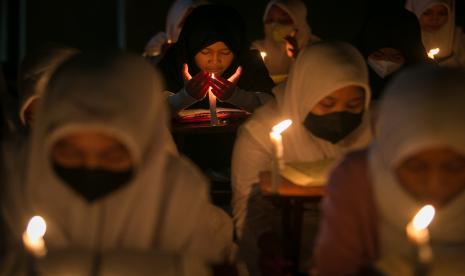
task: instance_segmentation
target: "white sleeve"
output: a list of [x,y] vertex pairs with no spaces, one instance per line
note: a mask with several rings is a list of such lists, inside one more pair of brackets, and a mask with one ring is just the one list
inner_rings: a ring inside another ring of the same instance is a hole
[[269,170],[271,162],[271,158],[267,151],[258,143],[246,129],[242,128],[237,138],[233,153],[232,164],[232,195],[233,217],[238,237],[241,239],[245,228],[247,232],[252,234],[255,239],[264,232],[271,229],[271,219],[269,216],[272,212],[273,207],[269,201],[265,200],[260,194],[257,183],[259,182],[259,172]]
[[152,37],[145,47],[144,52],[147,56],[157,56],[161,54],[163,45],[167,42],[167,37],[166,33],[162,32],[158,33]]
[[230,217],[221,209],[208,202],[206,202],[201,211],[197,221],[196,228],[193,234],[193,238],[190,243],[188,251],[195,253],[201,252],[202,256],[210,263],[233,263],[237,249],[237,247],[233,241],[233,225]]

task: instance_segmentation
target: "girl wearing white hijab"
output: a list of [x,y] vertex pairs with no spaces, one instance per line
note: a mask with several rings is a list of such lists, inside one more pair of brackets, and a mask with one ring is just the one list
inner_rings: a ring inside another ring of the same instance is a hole
[[166,32],[160,32],[152,37],[145,47],[145,52],[143,53],[147,56],[158,56],[162,54],[167,45],[175,43],[177,40],[181,31],[184,21],[187,15],[195,8],[200,5],[206,4],[208,2],[204,0],[175,0],[172,4],[168,12],[166,20]]
[[29,219],[33,215],[42,215],[48,224],[45,242],[50,251],[64,249],[79,249],[99,251],[118,249],[147,250],[153,249],[169,253],[192,254],[210,262],[222,262],[228,260],[232,246],[232,223],[225,213],[210,203],[206,180],[192,164],[178,155],[168,129],[167,115],[160,76],[141,58],[126,54],[110,55],[78,55],[60,67],[50,82],[39,109],[38,119],[40,123],[34,128],[25,171],[25,182],[7,184],[5,215],[19,241]]
[[456,69],[444,69],[427,66],[406,71],[397,77],[386,91],[386,95],[381,103],[375,141],[368,150],[352,153],[334,170],[328,184],[323,205],[323,217],[316,250],[316,265],[319,275],[358,275],[366,267],[375,267],[385,275],[412,275],[415,257],[413,243],[407,239],[406,226],[423,205],[432,204],[436,209],[436,214],[429,228],[434,258],[429,275],[462,275],[465,270],[465,180],[465,131],[463,127],[465,92],[465,71]]
[[288,55],[286,45],[286,36],[292,36],[296,43],[296,48],[303,48],[309,43],[318,39],[311,34],[311,30],[307,22],[307,9],[304,3],[300,0],[272,0],[267,4],[263,18],[264,26],[265,38],[254,42],[252,47],[266,53],[266,57],[264,57],[265,64],[268,70],[271,75],[287,75],[293,60]]
[[423,44],[428,52],[432,49],[439,48],[440,52],[435,57],[439,64],[447,66],[458,66],[465,67],[465,35],[462,29],[455,24],[455,0],[407,0],[406,8],[414,13],[419,20],[422,31],[422,36]]
[[[279,93],[275,100],[260,108],[240,130],[233,153],[232,169],[233,211],[236,229],[244,250],[249,263],[257,262],[257,242],[271,230],[272,222],[278,212],[269,202],[264,202],[255,184],[259,182],[259,172],[270,170],[272,158],[272,146],[269,136],[272,126],[285,119],[292,119],[294,124],[283,134],[284,158],[285,162],[303,162],[337,158],[347,151],[366,146],[370,142],[371,136],[369,117],[370,90],[368,84],[367,67],[361,54],[349,44],[336,42],[319,42],[303,49],[298,58],[290,74],[284,93]],[[310,261],[309,242],[304,242],[303,248],[307,247],[305,260]]]

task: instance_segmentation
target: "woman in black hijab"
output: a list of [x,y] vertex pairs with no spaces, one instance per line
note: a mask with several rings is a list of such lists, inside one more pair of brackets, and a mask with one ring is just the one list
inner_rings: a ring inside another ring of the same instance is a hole
[[392,77],[400,70],[415,64],[428,62],[428,58],[421,39],[421,33],[419,25],[414,14],[410,13],[402,7],[393,7],[384,9],[382,14],[370,13],[363,28],[359,42],[359,49],[365,58],[368,64],[369,70],[370,85],[372,90],[373,99],[376,100],[380,98],[383,89]]
[[[239,13],[230,7],[222,5],[206,5],[197,8],[187,17],[179,38],[175,45],[170,48],[158,64],[165,78],[168,91],[172,92],[168,99],[173,114],[177,114],[181,110],[191,106],[196,107],[208,107],[208,100],[206,96],[210,87],[220,101],[219,106],[229,107],[233,106],[251,112],[270,98],[274,84],[257,50],[250,50],[250,45],[246,37],[245,25]],[[211,73],[215,73],[214,80]]]

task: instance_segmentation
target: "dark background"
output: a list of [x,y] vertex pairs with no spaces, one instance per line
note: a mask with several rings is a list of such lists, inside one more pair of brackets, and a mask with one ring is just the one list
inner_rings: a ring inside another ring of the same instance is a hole
[[[76,47],[85,50],[90,49],[125,48],[132,51],[141,52],[149,38],[160,30],[164,30],[166,13],[172,1],[168,0],[1,0],[0,23],[0,59],[8,76],[15,71],[18,63],[26,52],[46,42],[54,42]],[[375,6],[383,0],[306,0],[308,11],[308,21],[315,34],[325,39],[335,39],[352,41],[362,25],[367,11],[367,5]],[[237,8],[246,21],[250,40],[262,37],[262,16],[267,0],[212,0],[211,2],[225,3]],[[457,11],[459,23],[463,23],[463,10],[465,0],[457,0]],[[390,2],[403,0],[385,0]]]

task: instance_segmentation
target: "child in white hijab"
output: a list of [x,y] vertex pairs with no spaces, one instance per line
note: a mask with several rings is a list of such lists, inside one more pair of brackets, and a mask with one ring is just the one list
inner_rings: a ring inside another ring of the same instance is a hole
[[178,155],[168,129],[168,119],[162,89],[162,80],[149,64],[141,58],[127,54],[103,55],[81,55],[75,57],[60,67],[51,80],[39,108],[38,123],[34,129],[24,172],[24,181],[8,181],[6,189],[6,206],[3,210],[10,226],[19,241],[29,219],[34,215],[42,215],[48,224],[45,242],[50,251],[65,249],[81,249],[99,252],[107,250],[124,249],[144,251],[151,250],[177,254],[192,254],[210,263],[226,262],[230,258],[232,246],[232,224],[226,213],[210,204],[207,181],[189,161]]
[[265,38],[254,42],[252,47],[258,49],[263,53],[265,64],[269,72],[272,76],[277,75],[287,75],[290,69],[294,52],[290,58],[288,51],[289,44],[288,39],[294,42],[295,51],[308,45],[306,44],[319,40],[312,33],[307,21],[307,8],[302,0],[272,0],[267,4],[263,18],[264,26]]
[[[257,244],[261,236],[272,230],[272,220],[276,218],[278,212],[269,202],[262,199],[257,188],[260,172],[270,170],[272,158],[272,145],[269,136],[272,126],[285,119],[293,119],[293,124],[283,135],[284,157],[285,162],[305,162],[337,158],[347,151],[366,146],[370,142],[371,136],[369,117],[370,90],[368,86],[367,67],[360,53],[348,44],[336,42],[320,42],[304,48],[300,54],[290,74],[284,93],[278,94],[276,99],[259,109],[241,129],[234,148],[232,168],[233,210],[236,229],[241,242],[250,266],[253,267],[258,254]],[[309,256],[311,249],[309,243],[304,241],[303,245]],[[311,257],[305,256],[307,262]]]
[[463,127],[465,92],[465,71],[456,69],[443,69],[431,66],[426,66],[404,71],[388,87],[380,108],[375,140],[368,150],[352,153],[332,172],[326,191],[323,206],[323,217],[316,250],[316,267],[318,275],[360,275],[365,268],[373,267],[384,275],[414,275],[415,255],[414,243],[407,236],[406,227],[423,205],[432,204],[436,209],[436,215],[428,228],[434,257],[428,275],[463,275],[465,255],[465,131]]
[[424,46],[428,52],[439,47],[439,53],[435,54],[435,59],[440,65],[449,66],[456,66],[465,67],[465,35],[462,29],[455,24],[455,0],[407,0],[406,8],[414,13],[419,20],[422,31],[422,38]]

